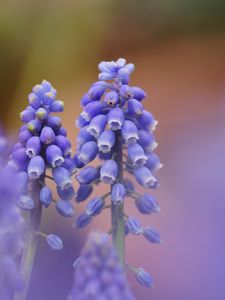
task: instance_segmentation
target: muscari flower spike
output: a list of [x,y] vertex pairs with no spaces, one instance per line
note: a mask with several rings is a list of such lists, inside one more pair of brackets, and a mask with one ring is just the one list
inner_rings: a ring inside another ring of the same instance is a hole
[[[59,237],[51,234],[47,236],[39,231],[41,221],[42,207],[46,208],[55,202],[56,209],[61,216],[68,217],[74,215],[74,209],[71,203],[72,198],[68,196],[68,190],[73,192],[73,198],[75,197],[75,193],[72,187],[71,177],[76,168],[75,164],[71,156],[71,144],[67,137],[66,131],[62,126],[61,117],[52,114],[62,112],[64,103],[56,98],[56,91],[48,81],[43,80],[41,84],[34,86],[28,97],[29,104],[24,111],[21,112],[20,117],[24,124],[20,127],[18,141],[14,146],[8,163],[7,168],[16,171],[23,181],[24,190],[17,199],[17,205],[22,209],[30,212],[27,228],[26,241],[21,261],[21,270],[24,276],[25,287],[21,296],[24,300],[27,294],[39,236],[44,237],[50,248],[60,250],[63,245]],[[58,196],[58,200],[53,200],[51,191],[47,184],[47,179],[51,179],[56,185]]]
[[[52,115],[63,111],[64,103],[56,98],[56,91],[48,81],[43,80],[41,84],[35,85],[28,97],[29,104],[25,110],[21,112],[20,117],[24,124],[20,130],[18,141],[14,147],[8,164],[18,172],[26,172],[29,178],[28,185],[32,185],[32,181],[40,184],[39,200],[40,204],[47,208],[53,201],[51,191],[47,186],[46,178],[52,179],[55,183],[57,187],[58,195],[60,201],[66,200],[62,197],[65,193],[64,190],[70,189],[70,193],[72,186],[71,176],[75,171],[76,167],[71,155],[71,144],[67,137],[66,129],[62,126],[60,117]],[[32,195],[24,195],[19,198],[18,205],[25,210],[31,210],[38,206],[35,199],[32,200]],[[64,216],[69,214],[62,213],[62,209],[58,209],[57,201],[56,208],[60,215]],[[76,196],[73,190],[73,198]]]
[[[134,65],[130,63],[127,64],[125,59],[121,58],[116,61],[104,61],[99,64],[99,81],[95,82],[81,100],[81,106],[83,110],[75,123],[80,129],[77,139],[77,152],[74,157],[76,168],[81,169],[76,178],[80,184],[76,198],[77,202],[85,201],[92,193],[96,184],[103,183],[110,186],[110,191],[104,195],[98,195],[97,200],[95,198],[90,201],[86,209],[75,221],[74,227],[81,228],[86,226],[105,208],[111,207],[112,225],[112,237],[120,258],[120,262],[124,267],[124,241],[123,237],[129,233],[136,235],[143,235],[144,238],[152,243],[161,243],[160,233],[151,227],[144,228],[138,218],[127,216],[124,210],[124,205],[128,197],[134,198],[138,212],[145,214],[158,213],[160,209],[156,199],[150,194],[146,192],[142,194],[137,192],[133,181],[124,177],[125,173],[131,174],[138,184],[147,189],[156,189],[159,185],[156,173],[162,165],[157,155],[153,151],[157,148],[157,143],[153,134],[157,124],[153,115],[144,108],[144,99],[148,96],[143,89],[129,84],[131,74],[134,70]],[[142,269],[133,268],[137,281],[144,286],[151,287],[152,283],[151,276]],[[94,160],[99,162],[96,168],[88,165]],[[95,209],[97,213],[90,213]],[[99,199],[103,199],[103,204]]]
[[93,299],[104,300],[102,299],[111,300],[115,299],[118,300],[133,300],[135,299],[131,292],[127,283],[119,261],[117,253],[110,243],[108,234],[93,232],[89,237],[80,257],[75,262],[73,265],[75,269],[74,276],[74,284],[69,300],[86,300]]

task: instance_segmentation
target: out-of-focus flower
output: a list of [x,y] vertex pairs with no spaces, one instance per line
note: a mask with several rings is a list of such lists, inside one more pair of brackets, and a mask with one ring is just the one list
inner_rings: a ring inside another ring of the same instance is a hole
[[[0,165],[1,167],[5,165],[8,159],[10,151],[11,145],[11,143],[7,137],[1,125],[0,126]],[[19,148],[18,144],[16,147]]]
[[[19,262],[24,246],[24,221],[17,203],[21,196],[21,193],[24,188],[24,181],[27,179],[23,176],[18,176],[12,168],[0,166],[0,299],[13,299],[14,292],[20,291],[23,287],[23,279],[19,270]],[[27,200],[23,201],[25,206],[31,208],[32,205],[30,205]],[[6,153],[5,157],[7,157]]]
[[29,196],[23,195],[21,196],[19,196],[17,203],[18,205],[21,209],[29,211],[34,209],[35,208],[35,204],[33,199]]
[[109,241],[109,236],[106,234],[96,233],[92,233],[89,237],[80,257],[74,265],[75,269],[73,290],[70,296],[70,300],[85,300],[94,299],[98,300],[105,299],[128,300],[135,300],[128,286],[116,252]]

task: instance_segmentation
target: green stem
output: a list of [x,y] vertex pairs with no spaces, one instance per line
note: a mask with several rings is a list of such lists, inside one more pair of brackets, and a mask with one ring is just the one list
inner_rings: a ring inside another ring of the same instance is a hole
[[[112,202],[111,211],[112,231],[112,235],[113,243],[117,251],[119,256],[119,260],[124,270],[125,270],[125,243],[124,222],[124,203],[121,203],[115,206]],[[121,166],[122,158],[122,149],[121,136],[120,132],[116,132],[116,140],[114,149],[114,153],[116,153],[115,160],[117,162],[119,170],[118,174],[117,183],[119,182],[121,183],[123,179],[123,171]]]
[[21,267],[20,265],[21,272],[24,278],[25,286],[22,292],[16,294],[14,300],[26,300],[30,283],[32,272],[35,257],[39,238],[36,233],[39,229],[41,221],[42,206],[39,200],[39,196],[41,187],[41,185],[37,179],[36,181],[32,182],[32,196],[35,202],[35,208],[30,214],[29,220],[27,226],[27,231],[25,243],[25,247],[21,261]]

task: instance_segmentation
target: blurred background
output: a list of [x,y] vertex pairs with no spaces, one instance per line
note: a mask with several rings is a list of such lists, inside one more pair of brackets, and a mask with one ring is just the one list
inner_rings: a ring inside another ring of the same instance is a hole
[[[27,104],[27,96],[33,86],[43,79],[49,80],[58,91],[59,98],[65,102],[65,111],[62,115],[64,124],[75,147],[75,136],[77,132],[74,126],[74,120],[80,111],[79,100],[97,78],[97,63],[102,60],[113,60],[123,56],[137,67],[130,83],[144,88],[149,95],[144,105],[155,115],[159,123],[156,133],[159,144],[158,152],[164,165],[159,174],[161,186],[155,194],[161,206],[161,213],[144,219],[144,225],[152,225],[159,229],[164,241],[161,246],[150,245],[144,239],[128,236],[127,241],[127,259],[129,263],[144,267],[154,276],[155,287],[150,290],[140,287],[133,278],[132,273],[128,275],[133,292],[138,300],[225,300],[225,275],[225,1],[221,0],[78,0],[71,1],[67,0],[1,0],[0,16],[0,119],[9,134],[15,134],[20,125],[19,114]],[[85,230],[77,231],[71,228],[72,220],[65,220],[58,215],[54,208],[43,215],[43,231],[60,233],[63,238],[65,247],[62,253],[51,253],[43,240],[40,244],[28,300],[63,300],[71,289],[73,273],[72,264],[84,243],[88,232],[92,229],[109,229],[109,217],[106,213],[99,217]],[[125,203],[130,214],[137,214],[132,201]],[[76,206],[77,212],[82,211],[82,205]]]

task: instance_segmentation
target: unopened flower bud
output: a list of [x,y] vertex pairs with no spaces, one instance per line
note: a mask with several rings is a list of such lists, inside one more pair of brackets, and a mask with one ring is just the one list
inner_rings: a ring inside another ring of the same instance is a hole
[[155,229],[151,227],[146,227],[148,228],[144,228],[143,232],[143,236],[149,241],[152,243],[158,243],[156,244],[162,243],[162,242],[159,232]]
[[65,189],[71,186],[72,184],[72,182],[70,176],[70,172],[66,169],[62,167],[55,167],[52,172],[54,180],[58,186],[62,189]]
[[150,288],[153,287],[153,280],[150,274],[143,269],[142,268],[138,268],[135,273],[135,276],[140,285]]
[[92,220],[92,216],[91,216],[86,213],[81,214],[78,218],[77,218],[75,223],[74,226],[76,228],[82,228],[88,225]]
[[129,229],[129,233],[130,232],[135,235],[138,235],[142,233],[143,231],[142,225],[140,221],[139,220],[139,219],[131,217],[129,217],[127,221],[127,225]]
[[123,202],[126,194],[126,192],[125,188],[123,184],[117,183],[118,184],[114,184],[112,188],[112,192],[111,194],[112,200],[115,205],[120,203]]
[[62,200],[58,200],[56,203],[56,208],[59,214],[64,217],[72,217],[75,213],[73,206],[69,201]]
[[47,126],[45,126],[42,130],[40,136],[40,138],[41,142],[47,145],[52,144],[55,140],[55,134],[52,128]]
[[51,204],[52,200],[52,193],[51,189],[45,186],[43,187],[42,188],[40,192],[40,200],[41,202],[46,208]]
[[61,239],[62,238],[58,238],[60,237],[54,234],[49,234],[46,238],[46,240],[49,246],[52,250],[61,250],[63,247],[63,243]]
[[90,216],[94,216],[100,213],[104,205],[104,203],[103,199],[99,197],[96,197],[89,201],[89,202],[86,209],[86,213]]

